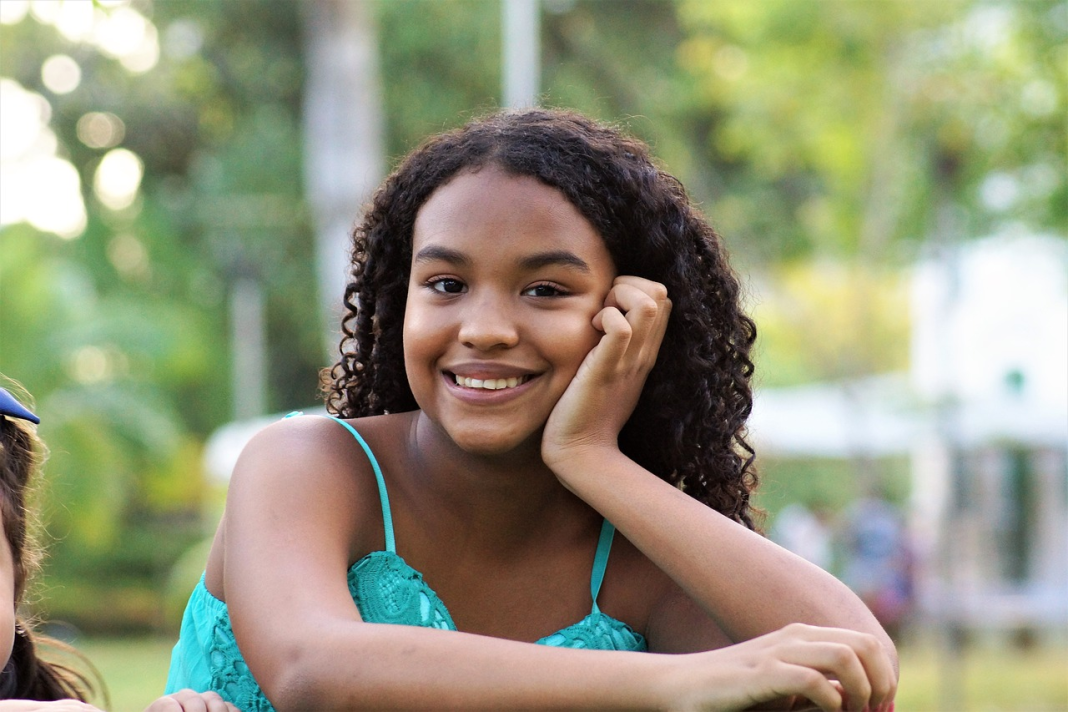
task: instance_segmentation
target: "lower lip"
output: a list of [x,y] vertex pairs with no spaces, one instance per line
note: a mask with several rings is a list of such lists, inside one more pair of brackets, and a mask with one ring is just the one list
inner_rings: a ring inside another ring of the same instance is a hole
[[528,390],[532,383],[537,380],[538,376],[533,376],[523,383],[511,388],[489,390],[489,389],[463,387],[455,382],[455,377],[451,374],[443,373],[442,376],[449,391],[458,398],[466,402],[482,404],[493,404],[505,402],[518,396]]

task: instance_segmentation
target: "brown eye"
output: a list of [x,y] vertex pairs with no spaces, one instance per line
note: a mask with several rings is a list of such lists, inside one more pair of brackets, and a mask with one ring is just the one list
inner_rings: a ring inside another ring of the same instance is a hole
[[443,278],[430,282],[431,289],[440,293],[453,294],[463,293],[465,286],[461,281],[450,278]]
[[535,285],[524,290],[523,294],[527,296],[542,297],[553,297],[566,296],[566,292],[553,284],[545,283]]

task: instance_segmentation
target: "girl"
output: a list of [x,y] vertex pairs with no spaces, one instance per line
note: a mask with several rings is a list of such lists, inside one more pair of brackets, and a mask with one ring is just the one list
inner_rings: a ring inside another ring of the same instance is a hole
[[0,675],[0,700],[13,699],[53,700],[68,699],[86,701],[92,689],[87,677],[73,669],[41,658],[37,651],[39,641],[29,626],[17,616],[17,608],[23,597],[29,575],[37,565],[37,552],[28,536],[26,497],[32,474],[36,468],[37,436],[32,426],[41,422],[34,414],[19,403],[6,389],[0,388],[0,516],[4,537],[0,545],[0,659],[3,663]]
[[[87,676],[70,667],[50,661],[40,656],[38,649],[40,642],[74,652],[62,644],[34,633],[31,627],[16,614],[26,589],[29,576],[37,566],[38,554],[28,533],[29,512],[26,501],[41,447],[34,428],[41,420],[4,389],[0,387],[0,523],[4,535],[0,543],[0,638],[0,712],[101,712],[86,702],[94,690]],[[185,691],[153,702],[146,712],[237,712],[213,692],[201,694]]]
[[739,709],[766,702],[788,706],[804,698],[825,710],[888,709],[896,688],[894,646],[861,602],[834,578],[755,534],[749,497],[755,481],[743,427],[751,405],[753,323],[738,309],[738,287],[716,235],[690,204],[679,181],[654,167],[643,144],[573,113],[534,110],[494,115],[432,139],[410,155],[386,181],[354,235],[352,277],[346,292],[341,355],[326,384],[328,408],[337,418],[290,417],[257,434],[240,457],[204,576],[192,596],[174,654],[168,688],[213,689],[242,709],[553,708]]

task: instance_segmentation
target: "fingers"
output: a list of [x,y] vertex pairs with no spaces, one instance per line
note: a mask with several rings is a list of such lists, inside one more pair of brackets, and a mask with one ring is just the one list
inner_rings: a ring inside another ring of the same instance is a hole
[[62,699],[53,701],[21,700],[6,700],[0,701],[0,712],[103,712],[99,708],[87,703],[73,699]]
[[793,709],[813,709],[813,705],[824,712],[837,712],[845,709],[844,702],[846,698],[839,687],[822,673],[812,668],[801,665],[792,665],[782,664],[781,670],[776,673],[783,690],[790,690],[792,695],[798,695],[812,704]]
[[[871,695],[871,685],[860,659],[849,646],[837,643],[810,643],[804,642],[782,652],[782,661],[814,673],[820,680],[819,684],[813,683],[813,687],[799,688],[799,692],[826,709],[827,704],[831,705],[830,709],[864,709]],[[840,689],[833,686],[827,675],[832,675],[840,684]],[[854,706],[847,707],[842,700],[852,702]]]
[[159,698],[146,708],[145,712],[240,712],[234,705],[226,701],[219,695],[212,691],[200,693],[190,689],[183,689],[178,692]]
[[[653,366],[667,327],[671,308],[671,302],[663,285],[642,278],[625,275],[616,278],[613,286],[605,300],[605,308],[594,319],[594,325],[609,335],[612,327],[618,328],[619,332],[628,331],[625,349],[618,355],[625,361],[620,365],[626,370],[648,371]],[[625,317],[626,324],[615,318],[616,314]],[[610,321],[605,324],[605,318],[610,315]]]
[[[778,656],[784,662],[809,668],[826,677],[834,678],[842,688],[845,705],[841,708],[851,710],[878,709],[892,701],[896,688],[896,677],[889,656],[874,636],[845,629],[816,627],[802,624],[793,624],[779,631],[783,638]],[[827,701],[834,698],[821,685],[818,691]],[[817,704],[823,705],[824,701],[810,697]]]
[[601,353],[602,363],[616,364],[622,361],[628,350],[634,333],[631,324],[617,307],[606,307],[596,314],[593,321],[594,326],[604,332],[605,336],[600,341],[597,348]]

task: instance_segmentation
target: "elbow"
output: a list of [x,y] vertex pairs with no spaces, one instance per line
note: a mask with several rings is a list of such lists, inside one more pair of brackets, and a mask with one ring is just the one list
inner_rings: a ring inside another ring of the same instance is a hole
[[293,644],[281,649],[269,664],[269,669],[255,676],[264,694],[278,712],[321,709],[324,701],[319,699],[321,686],[317,684],[314,663],[314,655],[307,644]]
[[315,684],[313,676],[292,665],[261,685],[265,695],[278,712],[294,712],[298,711],[324,709],[325,700],[320,699],[320,693],[321,687]]
[[277,645],[262,679],[255,673],[263,693],[278,712],[316,711],[329,709],[364,710],[382,709],[380,680],[369,678],[363,665],[345,665],[340,662],[343,657],[354,658],[338,653],[346,647],[337,637],[326,634],[315,635],[309,627],[299,640],[290,639]]
[[338,707],[336,699],[326,699],[332,688],[324,678],[328,673],[328,662],[323,660],[323,647],[318,636],[310,634],[298,638],[291,636],[272,636],[269,641],[258,642],[260,651],[270,651],[269,655],[246,654],[246,661],[252,674],[264,695],[278,712],[331,709]]

